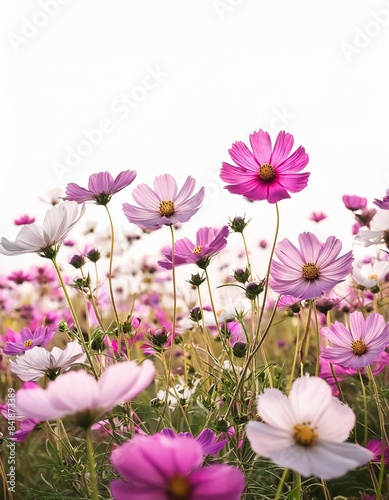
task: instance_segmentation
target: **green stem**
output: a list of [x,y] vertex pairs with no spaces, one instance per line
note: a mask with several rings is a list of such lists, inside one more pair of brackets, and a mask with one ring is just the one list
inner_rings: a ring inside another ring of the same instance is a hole
[[89,349],[85,342],[82,331],[82,329],[75,311],[62,276],[62,274],[58,265],[55,257],[53,256],[52,261],[57,273],[59,281],[63,291],[71,313],[74,322],[77,328],[77,336],[84,350],[90,365],[92,371],[97,381],[98,377],[90,354]]
[[284,469],[282,476],[281,476],[279,484],[275,495],[274,500],[279,500],[280,497],[282,492],[283,486],[284,486],[286,477],[289,470],[287,467],[286,469]]
[[92,441],[90,427],[86,431],[86,439],[87,457],[89,468],[90,473],[91,495],[92,500],[98,500],[97,478],[94,453]]
[[363,400],[363,405],[364,425],[364,433],[363,446],[366,446],[368,435],[368,420],[367,405],[366,390],[362,375],[360,370],[358,368],[358,372],[360,380],[362,392]]
[[111,239],[110,252],[109,267],[108,278],[109,286],[111,301],[114,313],[115,318],[117,323],[118,333],[118,341],[119,351],[120,353],[121,337],[121,331],[120,322],[116,305],[114,297],[112,281],[113,258],[114,252],[114,238],[115,240],[114,228],[112,218],[107,205],[104,205],[108,216],[110,225],[111,233]]

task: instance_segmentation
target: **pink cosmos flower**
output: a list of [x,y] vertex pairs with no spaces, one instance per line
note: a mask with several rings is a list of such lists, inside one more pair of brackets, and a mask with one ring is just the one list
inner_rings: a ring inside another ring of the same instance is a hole
[[66,188],[66,196],[64,200],[76,201],[78,204],[88,201],[94,201],[99,205],[106,205],[114,194],[120,191],[132,183],[137,174],[136,171],[128,170],[122,172],[114,179],[109,172],[104,172],[93,174],[89,177],[88,189],[81,187],[74,183],[69,183]]
[[342,323],[336,321],[328,327],[323,327],[320,332],[330,344],[326,348],[321,350],[321,357],[336,365],[342,365],[343,367],[360,368],[373,364],[380,354],[389,344],[389,324],[385,324],[384,317],[380,314],[372,313],[365,319],[361,312],[357,311],[350,314],[350,329],[346,328]]
[[327,216],[325,213],[321,212],[312,212],[309,218],[311,220],[317,223],[327,218]]
[[365,208],[367,204],[367,199],[363,197],[361,197],[354,195],[343,195],[342,200],[346,208],[352,211],[354,211],[361,210]]
[[386,191],[386,195],[381,199],[383,200],[375,199],[374,199],[373,203],[381,209],[388,210],[389,208],[389,189],[387,190]]
[[330,387],[322,378],[305,376],[294,381],[289,397],[277,389],[265,389],[264,393],[258,397],[258,412],[264,422],[250,421],[247,425],[247,436],[253,450],[258,454],[271,459],[277,465],[289,468],[305,476],[317,476],[327,480],[341,476],[350,470],[365,464],[373,458],[373,452],[353,443],[345,442],[355,424],[355,415],[351,408],[342,404],[338,399],[332,396]]
[[128,362],[121,362],[106,368],[98,381],[84,370],[72,371],[62,374],[53,381],[49,382],[45,390],[39,387],[31,389],[19,389],[16,394],[16,402],[17,412],[26,416],[40,421],[57,419],[72,415],[81,427],[87,428],[115,406],[128,401],[135,397],[149,385],[155,376],[155,368],[151,360],[146,360],[139,366],[134,361]]
[[[382,441],[379,439],[370,439],[366,444],[366,448],[372,452],[374,453],[374,457],[372,459],[373,462],[380,462],[381,460]],[[384,446],[384,462],[385,464],[389,464],[389,446],[385,445]]]
[[77,203],[73,201],[64,201],[63,203],[56,205],[48,211],[43,222],[42,226],[34,224],[25,225],[21,230],[17,236],[15,242],[10,241],[4,237],[0,241],[0,253],[7,255],[18,255],[26,253],[37,253],[44,257],[52,256],[54,252],[58,251],[58,245],[62,243],[74,226],[85,212],[85,206],[83,205],[80,211]]
[[195,440],[191,435],[178,435],[173,439],[160,433],[148,436],[137,435],[130,441],[115,449],[111,455],[111,461],[123,479],[111,481],[110,488],[115,500],[166,500],[176,499],[195,500],[240,500],[245,484],[243,473],[237,468],[224,464],[214,464],[205,467],[201,467],[204,457],[204,452],[200,443]]
[[282,240],[275,249],[275,253],[279,260],[272,261],[270,285],[275,292],[284,295],[291,295],[301,300],[305,300],[318,297],[329,291],[337,284],[343,281],[352,270],[353,255],[351,251],[342,256],[338,257],[342,247],[342,242],[333,236],[328,237],[324,244],[319,242],[318,238],[312,233],[306,232],[300,234],[298,238],[300,249],[298,249],[287,239]]
[[174,430],[169,428],[165,428],[159,433],[174,440],[178,436],[188,436],[193,437],[201,445],[204,455],[216,456],[219,451],[228,443],[228,439],[222,439],[218,438],[214,432],[210,428],[205,428],[195,437],[191,434],[187,432],[181,433],[176,434]]
[[290,156],[294,140],[292,135],[283,131],[279,132],[273,149],[269,133],[260,130],[250,135],[250,142],[252,151],[242,142],[235,142],[229,151],[230,156],[237,166],[223,162],[220,176],[223,181],[229,183],[225,188],[231,193],[243,195],[250,201],[266,199],[270,203],[275,203],[290,196],[289,192],[299,192],[307,186],[310,173],[298,173],[307,165],[309,158],[301,146]]
[[[210,259],[226,246],[229,233],[229,226],[224,226],[219,229],[208,227],[204,227],[199,229],[196,234],[196,244],[192,243],[187,237],[176,241],[174,245],[174,261],[175,267],[187,264],[196,263],[199,267],[203,268],[209,264]],[[170,247],[162,251],[166,259],[158,261],[158,264],[165,269],[172,269],[172,251]]]
[[24,353],[29,350],[37,346],[42,347],[49,343],[55,335],[56,331],[56,327],[52,325],[48,327],[44,326],[40,326],[33,332],[27,327],[23,328],[20,333],[13,332],[13,340],[6,342],[6,343],[3,349],[3,353],[10,356]]
[[15,271],[10,274],[7,278],[9,281],[13,281],[15,284],[20,285],[24,283],[25,282],[29,282],[33,280],[32,276],[28,273],[23,272],[25,271],[19,270],[21,271]]
[[14,220],[14,224],[19,226],[20,225],[25,225],[34,223],[36,219],[34,218],[36,217],[31,217],[27,215],[24,215]]
[[195,188],[195,180],[190,176],[188,176],[181,190],[177,193],[177,184],[174,178],[168,174],[164,174],[154,178],[154,190],[145,184],[141,184],[136,187],[133,192],[133,197],[139,206],[131,205],[127,203],[123,203],[123,211],[129,221],[137,225],[143,229],[155,229],[163,225],[173,225],[180,222],[187,222],[199,209],[204,197],[205,192],[203,186],[195,195],[191,196]]

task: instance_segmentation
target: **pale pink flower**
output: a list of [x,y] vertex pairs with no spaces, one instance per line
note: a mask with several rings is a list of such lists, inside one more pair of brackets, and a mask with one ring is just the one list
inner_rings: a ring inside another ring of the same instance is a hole
[[321,378],[305,376],[294,381],[288,398],[279,389],[265,389],[264,393],[258,397],[258,412],[263,422],[250,421],[247,425],[247,437],[254,451],[258,454],[270,459],[279,466],[289,468],[305,476],[317,476],[327,480],[342,476],[350,470],[365,464],[373,458],[373,452],[353,443],[345,442],[355,424],[355,415],[351,408],[344,405],[332,395],[330,386]]
[[56,205],[48,211],[43,222],[42,226],[31,224],[23,226],[16,238],[14,243],[4,237],[1,239],[0,248],[0,253],[7,255],[18,255],[26,253],[37,253],[43,257],[47,257],[51,256],[58,251],[58,247],[68,235],[71,230],[85,212],[85,207],[83,204],[80,211],[77,202],[71,201],[64,201],[63,203]]
[[54,346],[51,352],[42,347],[37,346],[25,352],[24,355],[18,355],[15,362],[10,359],[11,368],[11,372],[15,374],[24,381],[36,381],[45,376],[51,379],[53,379],[61,373],[68,370],[74,365],[84,363],[86,359],[86,355],[79,343],[74,341],[68,343],[64,350]]
[[106,368],[98,381],[84,370],[72,371],[62,374],[53,381],[49,382],[45,390],[39,387],[32,389],[19,389],[16,394],[16,401],[17,413],[22,413],[28,418],[33,418],[40,421],[57,419],[67,416],[74,415],[76,420],[79,425],[86,428],[99,419],[108,411],[117,405],[128,401],[135,397],[151,383],[155,375],[155,368],[151,360],[145,360],[141,365],[137,365],[135,361],[117,363]]
[[242,142],[235,142],[229,151],[230,156],[237,166],[223,162],[220,178],[229,184],[225,187],[229,192],[242,195],[251,201],[258,200],[266,200],[270,203],[275,203],[290,196],[289,192],[295,193],[299,192],[307,186],[310,173],[298,173],[307,165],[309,158],[301,146],[290,156],[294,141],[293,135],[283,131],[279,132],[273,148],[269,134],[261,130],[250,135],[250,143],[252,151]]
[[205,192],[203,187],[194,195],[192,196],[195,186],[195,180],[189,175],[179,193],[178,191],[177,184],[174,178],[168,174],[164,174],[154,178],[154,190],[145,184],[138,185],[133,191],[133,197],[139,206],[131,205],[127,203],[123,203],[123,211],[128,220],[133,223],[144,229],[155,229],[163,225],[172,225],[182,222],[187,222],[199,209],[204,197]]
[[302,300],[320,297],[324,292],[328,292],[337,284],[343,281],[352,270],[353,255],[351,251],[342,256],[338,257],[342,247],[342,242],[333,236],[328,237],[325,243],[320,243],[318,239],[314,234],[308,232],[300,234],[298,238],[300,249],[296,248],[289,240],[285,239],[276,245],[275,254],[280,261],[273,260],[270,273],[270,286],[277,293],[284,295],[291,295]]
[[81,187],[74,183],[69,183],[66,188],[66,196],[63,200],[73,200],[80,204],[89,201],[94,201],[99,205],[106,205],[114,194],[120,191],[132,183],[137,174],[136,171],[127,170],[118,174],[115,180],[109,172],[104,172],[93,174],[89,177],[88,189]]
[[350,314],[350,327],[349,329],[341,323],[337,321],[328,327],[324,327],[319,331],[326,339],[330,343],[327,347],[321,350],[321,357],[327,360],[333,364],[340,365],[347,368],[362,368],[375,362],[378,357],[385,349],[389,344],[389,324],[386,324],[384,318],[381,314],[372,313],[365,319],[361,312],[356,311]]

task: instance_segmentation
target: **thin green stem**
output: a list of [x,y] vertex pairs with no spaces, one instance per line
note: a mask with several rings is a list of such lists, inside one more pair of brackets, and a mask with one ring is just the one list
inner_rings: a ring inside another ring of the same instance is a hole
[[51,259],[56,270],[60,284],[61,286],[67,302],[74,322],[77,328],[77,336],[84,350],[90,365],[92,371],[96,379],[99,379],[87,345],[86,344],[83,335],[82,329],[80,324],[76,313],[64,282],[61,271],[58,265],[55,257]]
[[364,427],[364,433],[363,446],[366,446],[367,441],[368,437],[368,420],[367,405],[366,390],[362,375],[360,370],[358,369],[359,378],[360,380],[362,393],[363,401],[363,407]]
[[91,495],[92,500],[98,500],[98,495],[97,478],[95,460],[93,447],[90,428],[86,429],[86,439],[87,457],[89,468],[90,475]]
[[108,216],[110,225],[111,233],[110,255],[109,262],[109,267],[108,278],[109,288],[112,306],[117,324],[119,341],[118,344],[120,350],[121,332],[120,322],[119,318],[114,297],[112,281],[113,258],[114,252],[114,243],[115,237],[113,221],[107,205],[104,205]]
[[289,470],[287,467],[286,469],[284,469],[283,473],[280,479],[278,487],[275,495],[274,500],[279,500],[282,493],[283,485],[284,487],[286,477]]

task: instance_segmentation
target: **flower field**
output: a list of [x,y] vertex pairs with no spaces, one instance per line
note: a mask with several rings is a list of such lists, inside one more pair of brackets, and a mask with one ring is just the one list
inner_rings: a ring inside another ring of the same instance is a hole
[[[14,221],[21,228],[14,241],[1,237],[0,252],[9,257],[9,270],[0,273],[1,494],[5,500],[133,499],[138,500],[298,500],[389,499],[388,385],[389,343],[389,191],[370,201],[356,194],[343,195],[344,210],[351,212],[353,248],[349,248],[335,233],[323,241],[312,232],[303,232],[291,240],[278,238],[281,207],[309,186],[309,156],[302,145],[294,149],[293,135],[282,131],[274,138],[261,129],[251,134],[248,141],[236,141],[229,151],[231,163],[221,162],[220,177],[233,200],[244,196],[260,213],[263,203],[273,206],[277,221],[273,232],[257,246],[270,252],[262,275],[246,238],[256,225],[243,214],[231,214],[222,227],[199,227],[195,234],[181,237],[186,223],[201,212],[206,191],[189,175],[181,186],[169,172],[157,176],[151,186],[142,182],[141,173],[127,169],[114,178],[108,171],[90,175],[87,188],[70,182],[64,194],[53,194],[45,219],[37,222],[28,214]],[[73,240],[91,204],[96,204],[109,230],[101,235],[92,225]],[[128,202],[122,205],[122,215],[129,233],[121,234],[110,209],[117,193],[126,190]],[[170,244],[159,249],[159,257],[153,261],[147,250],[153,232],[169,237]],[[14,255],[34,254],[37,263],[26,269],[12,268]],[[234,259],[227,253],[232,238],[240,243]],[[311,220],[318,224],[327,217],[324,213],[312,213]],[[353,245],[364,249],[365,256],[357,259]],[[132,251],[141,241],[144,251]]]

